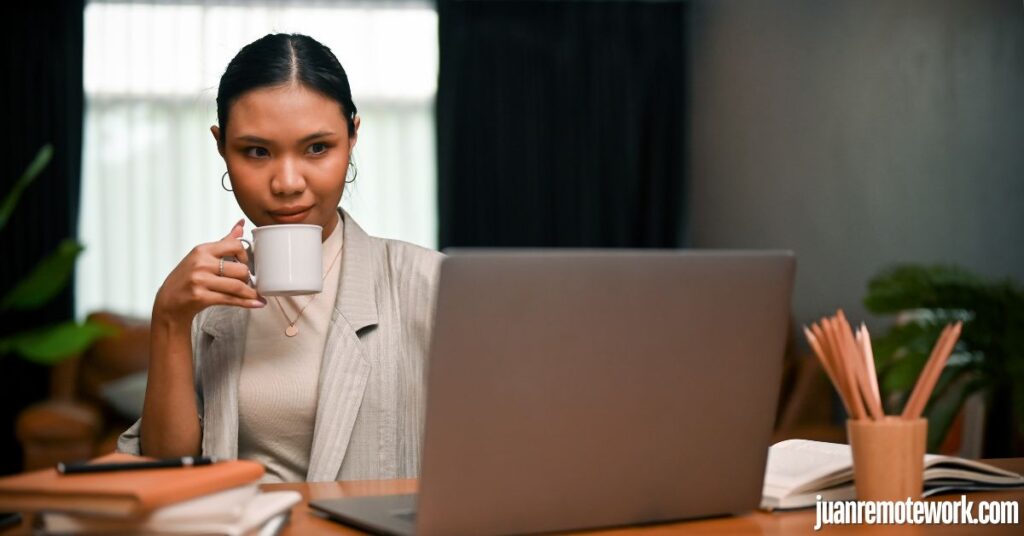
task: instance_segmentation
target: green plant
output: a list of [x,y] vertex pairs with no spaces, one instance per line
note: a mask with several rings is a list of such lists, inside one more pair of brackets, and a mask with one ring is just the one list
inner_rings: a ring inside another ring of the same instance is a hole
[[[901,314],[905,321],[897,322],[881,337],[876,338],[873,343],[882,389],[892,410],[900,410],[944,324],[963,319],[964,325],[959,342],[936,386],[925,412],[929,420],[929,450],[935,450],[944,439],[966,399],[974,393],[984,393],[988,410],[987,427],[1006,444],[1001,451],[1012,451],[1013,434],[1024,435],[1024,290],[1012,281],[988,281],[959,267],[942,265],[900,265],[882,272],[870,281],[864,304],[874,314]],[[986,433],[986,444],[993,439],[993,433]]]
[[[15,354],[34,362],[42,364],[53,364],[80,353],[97,339],[111,334],[111,328],[98,323],[67,321],[58,324],[34,328],[0,337],[0,355]],[[0,314],[7,315],[41,308],[57,295],[68,283],[73,272],[75,260],[84,248],[73,239],[64,239],[51,254],[41,260],[28,275],[14,285],[0,301]],[[0,205],[0,232],[5,227],[23,192],[46,167],[52,156],[52,146],[48,144],[41,149]]]

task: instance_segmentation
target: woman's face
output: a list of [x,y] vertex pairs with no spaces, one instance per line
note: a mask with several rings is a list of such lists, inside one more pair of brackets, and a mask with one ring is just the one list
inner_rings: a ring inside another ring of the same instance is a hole
[[[356,141],[356,135],[349,136],[347,123],[337,101],[297,84],[252,90],[242,95],[231,105],[224,146],[217,146],[226,163],[235,197],[244,214],[257,226],[291,223],[315,224],[324,227],[323,238],[327,237],[337,223],[336,209],[342,196],[351,153]],[[211,130],[215,138],[219,140],[219,127],[213,126]],[[360,119],[355,117],[355,128],[357,133]]]

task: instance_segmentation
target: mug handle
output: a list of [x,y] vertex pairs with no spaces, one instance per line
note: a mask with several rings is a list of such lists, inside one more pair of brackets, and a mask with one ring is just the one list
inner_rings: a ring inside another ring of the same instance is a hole
[[245,245],[243,247],[246,251],[248,259],[247,265],[249,273],[250,284],[254,289],[257,285],[257,276],[255,272],[255,249],[252,242],[244,238],[239,238],[237,239]]

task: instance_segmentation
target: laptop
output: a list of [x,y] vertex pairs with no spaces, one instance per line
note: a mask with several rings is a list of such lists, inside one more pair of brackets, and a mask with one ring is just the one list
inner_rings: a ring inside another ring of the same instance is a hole
[[795,262],[792,252],[751,251],[555,250],[454,250],[443,260],[427,376],[425,432],[418,494],[315,500],[309,504],[333,519],[371,532],[397,535],[522,534],[650,523],[742,513],[758,507],[779,391]]

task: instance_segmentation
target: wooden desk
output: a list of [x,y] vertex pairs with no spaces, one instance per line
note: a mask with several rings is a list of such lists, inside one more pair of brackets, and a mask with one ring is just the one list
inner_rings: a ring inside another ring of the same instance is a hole
[[[855,526],[825,526],[818,532],[814,532],[815,509],[808,509],[794,512],[774,513],[756,511],[740,516],[597,531],[589,534],[613,535],[642,534],[648,536],[676,534],[725,535],[748,535],[835,534],[909,534],[913,535],[992,534],[1024,535],[1024,525],[995,525]],[[266,490],[295,490],[303,493],[304,501],[293,508],[291,522],[283,534],[291,536],[329,534],[362,534],[356,530],[320,517],[308,507],[309,500],[374,495],[413,493],[417,488],[416,480],[389,480],[385,481],[359,481],[289,484],[269,484],[261,487]],[[1014,500],[1024,504],[1024,490],[1011,490],[968,494],[969,500]],[[1024,458],[984,461],[1020,473],[1024,473]]]
[[[756,511],[740,516],[594,531],[587,534],[620,535],[641,534],[647,536],[676,535],[790,535],[851,534],[947,535],[1002,534],[1019,536],[1024,533],[1024,522],[1020,525],[890,526],[827,526],[817,533],[813,529],[815,518],[814,508],[795,512],[773,513]],[[294,490],[302,493],[304,500],[293,508],[290,523],[282,533],[287,536],[344,535],[363,534],[357,530],[323,518],[309,508],[308,501],[318,499],[412,493],[417,491],[417,480],[402,480],[327,482],[291,484],[267,484],[260,487],[265,490]],[[1024,489],[967,494],[970,500],[1014,500],[1021,504],[1024,511]],[[984,460],[988,463],[1024,474],[1024,458]],[[31,516],[27,517],[19,526],[0,531],[4,536],[30,534]]]

